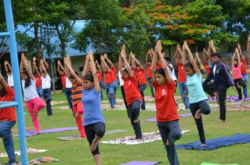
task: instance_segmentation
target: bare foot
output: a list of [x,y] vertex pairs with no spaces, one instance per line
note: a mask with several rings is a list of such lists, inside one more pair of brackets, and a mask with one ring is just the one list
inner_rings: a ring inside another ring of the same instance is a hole
[[225,122],[225,120],[222,120],[221,123],[224,124]]
[[138,123],[139,121],[139,116],[135,121],[134,119],[134,123]]
[[166,145],[169,146],[172,144],[168,141],[170,140],[167,140]]
[[201,146],[202,147],[207,145],[202,143]]
[[90,147],[91,152],[95,151],[97,147],[97,142],[95,142],[93,141],[91,145],[91,149]]
[[200,110],[199,108],[196,112],[194,119],[195,118],[196,119],[200,119],[201,113],[200,115]]

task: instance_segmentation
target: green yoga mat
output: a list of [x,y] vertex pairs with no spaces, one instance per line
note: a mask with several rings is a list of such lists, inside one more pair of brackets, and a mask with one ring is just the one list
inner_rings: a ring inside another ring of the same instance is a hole
[[220,164],[208,163],[203,163],[200,165],[239,165],[237,164]]

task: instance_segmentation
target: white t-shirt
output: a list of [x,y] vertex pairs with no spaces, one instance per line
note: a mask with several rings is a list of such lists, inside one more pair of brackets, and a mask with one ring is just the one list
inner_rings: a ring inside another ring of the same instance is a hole
[[72,88],[72,84],[68,78],[67,76],[65,80],[66,80],[66,88]]
[[118,76],[120,84],[120,86],[123,86],[124,84],[124,82],[121,75],[121,74],[119,70]]
[[49,75],[47,73],[46,77],[41,76],[43,77],[41,77],[42,81],[42,88],[45,89],[51,89],[51,80]]
[[175,75],[175,71],[172,64],[170,63],[169,65],[173,68],[172,72],[168,66],[167,65],[167,69],[170,75],[170,76],[173,80],[177,80],[177,79]]
[[13,74],[9,75],[7,74],[8,77],[7,82],[8,80],[8,85],[12,87],[13,86],[14,86]]
[[24,95],[24,101],[29,101],[34,99],[38,97],[39,97],[36,90],[36,82],[34,78],[34,80],[30,79],[31,83],[26,89],[25,86],[25,80],[20,81],[22,82],[22,86]]

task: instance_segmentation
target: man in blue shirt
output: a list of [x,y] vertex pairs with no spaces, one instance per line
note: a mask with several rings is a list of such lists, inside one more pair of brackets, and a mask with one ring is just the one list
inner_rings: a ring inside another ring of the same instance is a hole
[[[220,118],[222,121],[224,123],[226,119],[226,107],[225,102],[227,89],[231,86],[232,86],[233,90],[235,90],[236,91],[234,83],[230,75],[229,71],[227,67],[224,63],[221,62],[222,55],[221,54],[216,52],[217,53],[215,53],[211,55],[213,64],[211,68],[210,67],[210,72],[207,78],[203,83],[203,87],[205,92],[209,94],[211,96],[216,96],[219,104],[220,110]],[[208,85],[208,83],[212,80],[214,80],[214,83]]]

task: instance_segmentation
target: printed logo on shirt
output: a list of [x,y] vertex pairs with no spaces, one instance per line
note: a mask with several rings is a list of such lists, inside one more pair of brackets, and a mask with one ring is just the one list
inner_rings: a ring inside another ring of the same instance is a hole
[[162,96],[163,96],[167,95],[166,91],[164,90],[166,89],[162,89]]
[[128,85],[131,85],[131,81],[130,82],[129,80]]
[[219,74],[219,70],[217,70],[216,73]]

